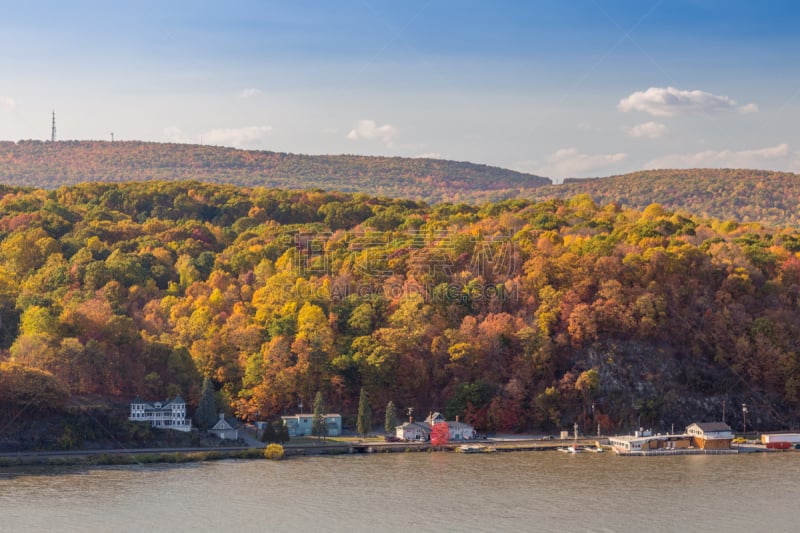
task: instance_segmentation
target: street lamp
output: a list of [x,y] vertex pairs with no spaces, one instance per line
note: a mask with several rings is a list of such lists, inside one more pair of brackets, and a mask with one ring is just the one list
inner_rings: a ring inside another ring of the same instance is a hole
[[746,439],[746,416],[748,412],[747,406],[746,402],[742,404],[743,422],[743,432]]

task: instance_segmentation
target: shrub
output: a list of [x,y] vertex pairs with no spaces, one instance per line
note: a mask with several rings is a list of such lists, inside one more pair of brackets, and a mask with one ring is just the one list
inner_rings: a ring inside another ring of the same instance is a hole
[[273,443],[268,445],[265,449],[264,454],[264,458],[271,460],[281,460],[284,456],[284,449],[282,445]]

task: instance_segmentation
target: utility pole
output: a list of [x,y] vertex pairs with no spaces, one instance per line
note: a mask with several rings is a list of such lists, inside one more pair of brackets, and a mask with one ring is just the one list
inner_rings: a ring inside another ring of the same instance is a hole
[[743,422],[743,432],[745,436],[745,440],[746,438],[746,432],[747,434],[746,427],[746,416],[748,412],[747,406],[746,402],[742,404]]
[[56,140],[56,125],[55,116],[55,112],[53,109],[52,113],[52,117],[51,136],[51,142],[55,142]]
[[113,143],[114,141],[114,134],[112,131],[110,134],[111,138],[111,142]]

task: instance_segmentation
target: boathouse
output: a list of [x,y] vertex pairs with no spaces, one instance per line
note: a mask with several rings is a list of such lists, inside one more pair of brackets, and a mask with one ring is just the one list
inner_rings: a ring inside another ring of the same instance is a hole
[[732,428],[723,422],[697,422],[686,427],[686,434],[691,436],[695,447],[705,450],[715,450],[730,449],[733,438]]

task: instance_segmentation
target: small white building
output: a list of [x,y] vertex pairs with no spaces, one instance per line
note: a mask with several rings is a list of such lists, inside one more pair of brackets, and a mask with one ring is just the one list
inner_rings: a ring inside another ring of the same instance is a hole
[[224,413],[220,413],[218,422],[208,431],[218,436],[220,439],[227,440],[238,440],[238,430],[235,421],[231,420],[225,418]]
[[[297,414],[290,416],[283,416],[281,417],[288,430],[289,437],[311,436],[313,433],[313,424],[314,414]],[[327,436],[335,437],[341,435],[342,430],[341,415],[333,413],[323,415],[327,429]]]
[[430,439],[431,427],[430,425],[424,422],[414,422],[413,418],[408,421],[396,427],[395,432],[396,437],[408,441],[426,441]]
[[191,431],[191,421],[186,416],[186,404],[180,395],[171,400],[151,402],[146,402],[137,396],[131,404],[131,408],[129,420],[136,422],[150,422],[152,427],[177,430],[186,432]]

